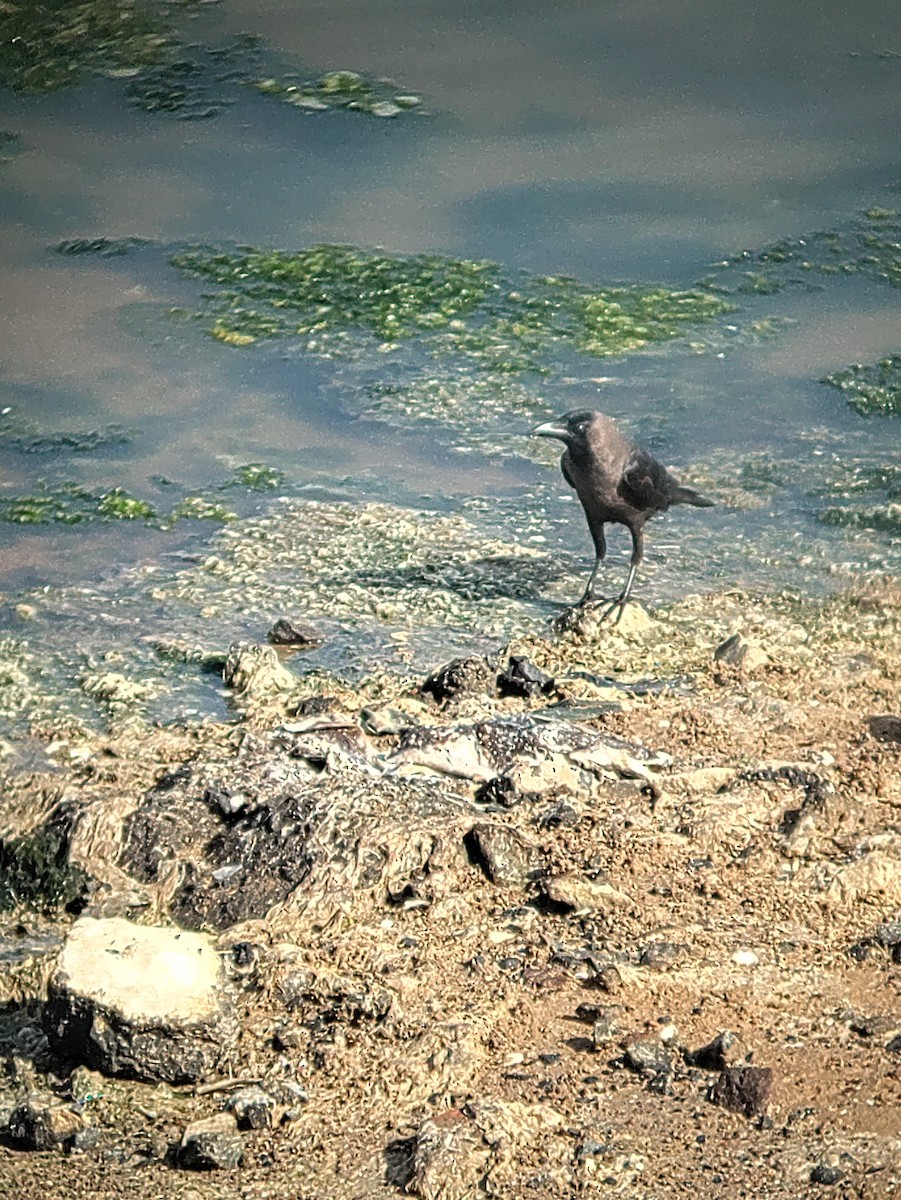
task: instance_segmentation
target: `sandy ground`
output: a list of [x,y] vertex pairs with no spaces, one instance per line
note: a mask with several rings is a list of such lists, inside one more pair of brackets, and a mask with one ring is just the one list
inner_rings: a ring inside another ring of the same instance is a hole
[[[895,584],[882,583],[820,603],[731,595],[688,600],[644,623],[525,641],[511,647],[560,680],[555,699],[597,707],[589,726],[672,757],[653,785],[607,778],[583,796],[560,784],[520,798],[510,808],[480,803],[470,780],[447,783],[461,819],[447,818],[418,875],[401,888],[351,889],[328,918],[285,904],[219,935],[223,953],[243,939],[257,946],[260,960],[240,992],[241,1038],[214,1089],[94,1078],[78,1111],[97,1136],[78,1149],[35,1152],[0,1144],[0,1185],[10,1197],[340,1200],[417,1195],[430,1200],[482,1195],[512,1197],[879,1197],[901,1194],[901,923],[901,812],[901,597]],[[242,724],[161,730],[122,726],[88,750],[73,745],[70,764],[60,774],[18,774],[6,783],[8,811],[26,825],[62,795],[83,808],[138,805],[164,776],[188,762],[207,779],[254,775],[268,734],[286,716],[271,697],[256,706],[248,696]],[[72,1071],[48,1060],[39,1030],[41,986],[53,964],[46,956],[12,966],[0,978],[6,1109],[35,1086],[72,1101]],[[243,1132],[244,1164],[229,1170],[192,1173],[172,1164],[186,1122],[217,1111],[246,1078],[274,1091],[287,1080],[304,1090],[296,1104],[279,1099],[273,1127]],[[468,688],[441,709],[406,687],[393,698],[382,680],[378,700],[442,726],[547,707],[548,696],[500,700],[491,684]],[[541,870],[503,875],[472,843],[479,822],[504,829],[530,849]],[[724,1071],[748,1065],[765,1070],[742,1112],[712,1101]],[[716,661],[715,648],[739,629],[750,646],[742,663]],[[10,937],[45,929],[47,919],[19,912],[6,923]],[[669,687],[612,692],[602,679],[668,681]],[[170,892],[150,887],[154,903],[136,919],[164,921]],[[372,703],[372,688],[335,701],[346,715]],[[728,1030],[718,1049],[696,1053]],[[362,817],[355,855],[368,837]]]

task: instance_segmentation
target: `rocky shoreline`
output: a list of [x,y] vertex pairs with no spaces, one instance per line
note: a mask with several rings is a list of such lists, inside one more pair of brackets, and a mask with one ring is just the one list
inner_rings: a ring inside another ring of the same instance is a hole
[[631,604],[619,626],[597,625],[589,612],[564,615],[553,635],[518,638],[494,655],[456,659],[424,677],[374,676],[353,687],[291,670],[291,636],[231,647],[223,674],[235,711],[231,721],[153,726],[120,715],[106,735],[38,729],[46,767],[6,769],[0,851],[6,899],[0,942],[0,1184],[21,1200],[47,1195],[311,1198],[619,1195],[891,1196],[901,1186],[901,595],[887,580],[817,602],[734,593],[686,600],[651,615]]

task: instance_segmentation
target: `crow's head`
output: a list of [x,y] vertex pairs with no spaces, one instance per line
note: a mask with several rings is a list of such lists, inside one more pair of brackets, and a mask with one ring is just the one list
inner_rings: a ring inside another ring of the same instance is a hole
[[578,410],[566,414],[536,427],[531,431],[533,435],[554,438],[562,441],[572,450],[587,449],[588,432],[592,424],[599,414],[590,410]]

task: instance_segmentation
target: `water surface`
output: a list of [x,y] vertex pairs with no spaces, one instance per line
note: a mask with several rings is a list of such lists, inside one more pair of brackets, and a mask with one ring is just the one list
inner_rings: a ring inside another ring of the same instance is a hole
[[[721,502],[710,512],[680,512],[651,526],[649,563],[638,593],[651,602],[723,586],[820,591],[856,574],[898,567],[898,419],[860,417],[821,377],[852,362],[870,363],[900,350],[898,289],[867,270],[809,277],[776,290],[740,291],[742,264],[713,275],[729,287],[734,313],[643,352],[603,359],[562,352],[545,373],[516,376],[517,404],[482,426],[433,414],[422,400],[409,411],[371,400],[388,388],[466,367],[421,362],[414,347],[329,360],[287,341],[234,348],[210,338],[203,323],[171,315],[197,310],[204,285],[171,267],[171,254],[192,243],[301,249],[321,242],[495,261],[509,280],[564,273],[593,288],[619,283],[691,288],[731,255],[826,230],[848,231],[865,211],[900,207],[901,43],[895,1],[730,7],[703,0],[670,3],[457,5],[416,2],[283,4],[230,1],[168,14],[212,114],[192,121],[128,104],[128,79],[87,72],[77,85],[35,96],[0,90],[0,128],[16,136],[0,165],[0,408],[10,409],[0,447],[0,499],[70,482],[99,494],[119,487],[166,515],[186,496],[210,496],[240,518],[266,513],[274,494],[225,487],[240,466],[259,462],[283,474],[275,495],[326,501],[383,502],[465,516],[476,536],[546,555],[546,571],[531,583],[529,618],[539,624],[579,588],[591,554],[581,515],[556,469],[553,448],[527,440],[533,417],[585,403],[605,408]],[[175,578],[188,557],[207,555],[214,521],[0,525],[2,621],[12,637],[65,663],[70,676],[102,654],[128,654],[136,635],[188,619],[154,606],[147,576]],[[265,75],[313,79],[338,68],[390,79],[423,101],[418,109],[385,119],[347,111],[305,112],[218,76],[209,52],[248,32],[260,40],[245,52]],[[319,661],[361,669],[379,639],[351,620]],[[68,238],[145,239],[126,255],[60,255],[55,247]],[[125,431],[94,446],[25,446],[22,437],[110,430]],[[880,523],[823,524],[823,511],[834,506],[889,513]],[[95,620],[116,599],[134,606],[122,629]],[[619,581],[626,539],[613,534],[611,573]],[[318,595],[314,617],[330,618],[328,595]],[[228,634],[265,632],[235,618]]]

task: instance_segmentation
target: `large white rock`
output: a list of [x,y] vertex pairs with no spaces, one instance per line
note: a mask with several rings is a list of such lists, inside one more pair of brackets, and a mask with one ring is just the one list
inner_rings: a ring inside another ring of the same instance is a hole
[[171,928],[139,926],[120,918],[98,919],[83,917],[72,927],[50,982],[44,1027],[57,1049],[101,1071],[144,1079],[177,1082],[196,1080],[211,1071],[234,1031],[228,1012],[228,988],[214,943],[207,935]]

